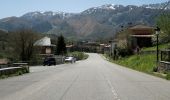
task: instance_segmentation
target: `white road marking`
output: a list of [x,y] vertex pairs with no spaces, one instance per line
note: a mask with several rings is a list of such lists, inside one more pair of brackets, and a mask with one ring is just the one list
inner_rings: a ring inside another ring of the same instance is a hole
[[107,82],[108,86],[109,86],[114,97],[114,100],[120,100],[120,99],[116,91],[111,82],[104,74],[103,72],[103,75]]
[[113,93],[114,97],[115,100],[120,100],[120,98],[119,98],[117,93],[115,89],[111,83],[110,80],[109,80],[106,78],[108,84],[111,89],[112,93]]

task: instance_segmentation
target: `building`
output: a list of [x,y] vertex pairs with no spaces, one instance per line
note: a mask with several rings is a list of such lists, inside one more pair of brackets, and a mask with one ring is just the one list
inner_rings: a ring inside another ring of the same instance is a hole
[[154,28],[148,26],[142,25],[138,25],[134,26],[130,28],[129,29],[131,40],[131,44],[132,48],[136,48],[137,47],[141,48],[144,47],[148,47],[152,46],[152,39],[154,31]]
[[66,45],[67,51],[68,52],[73,52],[74,51],[74,47],[76,47],[72,44],[70,45]]
[[35,47],[36,45],[37,50],[38,50],[40,55],[54,55],[54,53],[56,45],[52,44],[51,43],[51,39],[49,37],[45,37],[41,39],[36,41],[34,44]]

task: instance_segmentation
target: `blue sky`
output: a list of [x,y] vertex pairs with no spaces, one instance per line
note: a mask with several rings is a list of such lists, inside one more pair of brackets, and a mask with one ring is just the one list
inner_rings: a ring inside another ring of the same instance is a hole
[[114,4],[131,5],[140,5],[145,4],[158,3],[167,1],[169,0],[1,0],[0,9],[0,18],[8,17],[13,16],[20,16],[28,12],[39,11],[60,11],[69,12],[73,12],[75,13],[80,12],[89,8],[99,6],[105,4]]

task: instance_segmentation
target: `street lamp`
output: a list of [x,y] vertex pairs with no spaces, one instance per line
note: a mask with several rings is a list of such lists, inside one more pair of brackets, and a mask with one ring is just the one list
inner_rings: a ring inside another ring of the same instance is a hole
[[157,65],[159,61],[159,47],[158,49],[159,37],[160,29],[161,28],[157,27],[153,30],[155,30],[155,32],[157,40]]

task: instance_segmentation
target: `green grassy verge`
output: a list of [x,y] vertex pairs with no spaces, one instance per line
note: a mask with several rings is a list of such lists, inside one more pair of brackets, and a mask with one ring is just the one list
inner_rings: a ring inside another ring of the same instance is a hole
[[[127,67],[135,70],[143,72],[156,76],[170,80],[170,72],[158,73],[153,71],[153,70],[156,66],[156,54],[152,53],[148,54],[147,52],[146,54],[144,53],[145,54],[134,55],[123,58],[120,59],[115,61],[110,58],[109,58],[111,62]],[[144,52],[157,50],[156,49],[156,46],[152,46],[154,47],[144,48],[140,51]],[[159,45],[159,49],[169,48],[170,47],[170,43],[165,44]]]
[[155,66],[156,68],[156,55],[152,54],[144,54],[140,55],[133,55],[128,57],[122,58],[118,60],[116,60],[116,61],[109,57],[105,55],[105,57],[107,57],[111,63],[112,62],[118,64],[122,66],[136,70],[142,72],[152,75],[166,79],[170,79],[170,77],[168,77],[168,74],[161,73],[155,72],[153,70]]
[[152,72],[153,71],[153,67],[156,66],[156,58],[155,60],[156,56],[152,54],[149,55],[145,54],[143,55],[135,55],[128,57],[120,59],[116,61],[115,62],[124,66],[126,66],[133,69],[140,71],[147,72]]

